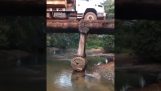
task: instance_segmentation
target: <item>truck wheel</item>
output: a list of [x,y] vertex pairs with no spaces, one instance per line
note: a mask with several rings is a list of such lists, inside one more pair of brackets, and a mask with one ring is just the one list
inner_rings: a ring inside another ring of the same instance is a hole
[[87,12],[84,17],[84,20],[97,20],[97,17],[95,13],[91,12]]

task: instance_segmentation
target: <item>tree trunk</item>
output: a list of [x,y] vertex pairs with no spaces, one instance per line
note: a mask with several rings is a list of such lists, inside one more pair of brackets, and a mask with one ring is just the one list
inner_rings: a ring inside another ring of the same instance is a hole
[[86,56],[85,51],[86,40],[87,34],[82,34],[81,32],[80,36],[79,45],[77,55],[83,57],[85,57]]

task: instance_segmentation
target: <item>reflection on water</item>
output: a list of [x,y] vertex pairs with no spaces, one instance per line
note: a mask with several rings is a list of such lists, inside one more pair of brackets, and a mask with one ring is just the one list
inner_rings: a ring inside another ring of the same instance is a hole
[[61,72],[63,73],[59,74],[55,80],[54,82],[53,80],[54,84],[56,84],[61,87],[68,87],[72,85],[70,79],[71,79],[71,75],[67,72]]
[[[46,68],[45,59],[45,55],[37,53],[31,53],[27,56],[23,57],[19,56],[21,57],[12,56],[18,54],[16,51],[18,50],[12,51],[6,51],[6,50],[4,51],[6,54],[2,56],[2,54],[4,53],[0,52],[0,62],[1,60],[0,69],[0,91],[45,91],[46,87],[45,88],[46,84],[45,81],[46,77],[45,73]],[[24,55],[25,52],[18,51],[19,53],[19,54]],[[37,61],[39,62],[34,62]]]
[[74,72],[72,70],[70,66],[70,62],[68,61],[59,61],[53,60],[55,61],[48,60],[47,65],[47,91],[114,91],[114,86],[113,84],[106,81],[99,80],[85,75],[85,72],[80,73]]
[[[138,71],[134,72],[130,72],[123,70],[125,71],[121,70],[117,70],[116,73],[117,74],[115,80],[116,78],[116,91],[157,91],[161,91],[161,84],[157,82],[156,81],[156,77],[153,75],[149,73],[137,72]],[[157,86],[157,90],[156,89]]]

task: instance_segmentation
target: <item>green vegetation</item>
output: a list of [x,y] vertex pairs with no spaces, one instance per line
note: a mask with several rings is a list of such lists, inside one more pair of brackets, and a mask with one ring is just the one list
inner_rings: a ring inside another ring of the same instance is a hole
[[158,62],[160,61],[161,53],[161,35],[161,23],[160,21],[156,21],[138,20],[132,20],[130,21],[117,21],[116,24],[116,29],[117,29],[115,37],[116,38],[115,42],[116,44],[115,48],[117,53],[122,52],[132,53],[132,54],[136,55],[141,59],[147,62]]
[[44,20],[45,21],[43,17],[31,16],[23,16],[25,17],[17,16],[7,16],[3,17],[0,17],[0,49],[19,49],[29,51],[41,51],[41,49],[45,49],[45,24]]
[[[70,34],[62,33],[56,33],[52,34],[47,34],[47,46],[51,47],[66,48],[78,48],[79,36],[79,34],[73,34],[75,33]],[[86,47],[87,49],[94,48],[103,48],[108,51],[113,51],[114,49],[114,36],[112,35],[101,35],[91,34],[93,35],[88,35],[87,41],[86,43]]]
[[47,39],[46,43],[47,41],[47,46],[51,47],[66,48],[77,48],[79,40],[79,34],[73,34],[75,33],[70,34],[66,33],[55,33],[51,34],[53,33],[49,34],[51,33],[47,34]]
[[87,48],[90,48],[88,49],[93,48],[98,48],[102,47],[103,48],[107,51],[114,51],[114,36],[112,35],[89,35],[88,39],[87,40],[87,45],[86,43]]
[[103,47],[103,37],[105,36],[100,36],[100,37],[97,35],[89,35],[87,39],[86,48],[90,49],[91,48],[96,48]]
[[114,0],[106,0],[103,4],[105,8],[105,12],[107,13],[107,17],[110,18],[114,18]]

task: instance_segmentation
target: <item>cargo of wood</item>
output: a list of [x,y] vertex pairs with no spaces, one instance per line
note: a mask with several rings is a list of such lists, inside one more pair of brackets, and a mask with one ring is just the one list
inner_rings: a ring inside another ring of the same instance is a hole
[[47,7],[58,8],[67,8],[67,0],[47,0],[46,5],[47,3]]

